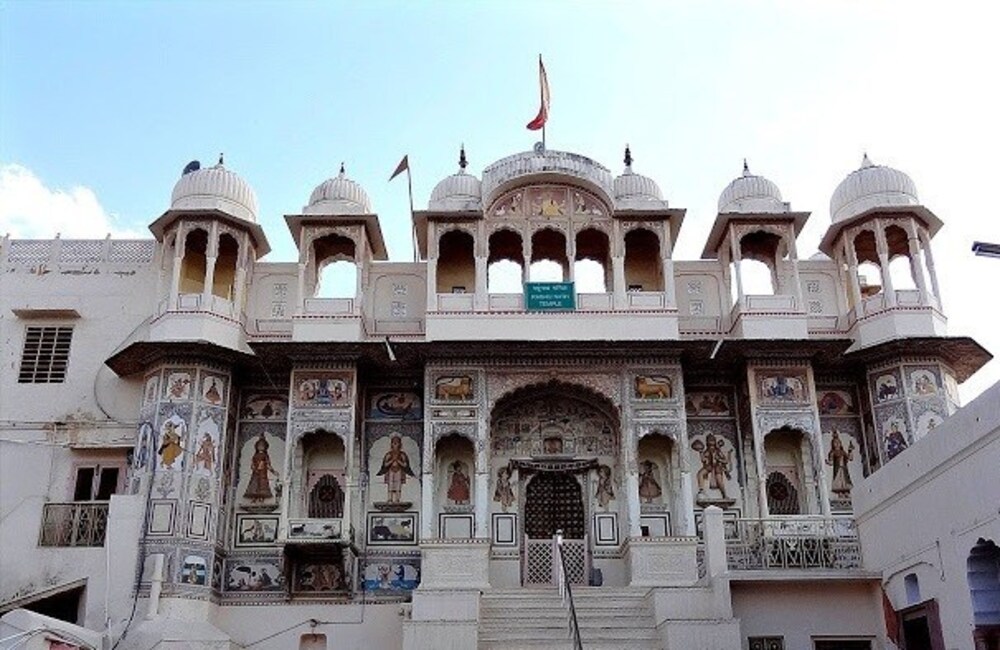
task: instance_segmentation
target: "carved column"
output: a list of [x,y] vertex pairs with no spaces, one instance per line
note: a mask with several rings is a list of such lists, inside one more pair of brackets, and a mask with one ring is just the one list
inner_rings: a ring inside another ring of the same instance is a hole
[[792,274],[793,292],[798,310],[805,311],[805,307],[803,298],[801,281],[799,271],[797,253],[797,247],[795,237],[794,226],[788,226],[787,242],[789,257],[789,263],[791,267]]
[[884,230],[879,222],[876,222],[876,243],[879,260],[885,303],[886,307],[893,307],[896,303],[896,298],[892,282],[889,266],[888,244],[887,243]]
[[168,305],[170,310],[174,310],[178,307],[179,286],[185,248],[185,235],[183,222],[178,225],[175,237],[175,242],[174,261],[172,269],[170,292]]
[[859,316],[860,314],[862,299],[859,279],[857,255],[852,240],[845,239],[843,246],[845,256],[848,266],[848,285],[853,305]]
[[677,304],[676,297],[676,290],[674,272],[674,264],[672,258],[672,249],[673,243],[671,237],[670,221],[667,221],[662,223],[663,231],[663,245],[661,251],[661,258],[665,297],[666,306],[669,308],[676,308]]
[[943,309],[938,280],[935,269],[933,256],[930,243],[930,237],[926,230],[921,229],[919,232],[921,237],[926,258],[926,264],[931,283],[932,290],[937,302],[938,309]]
[[744,292],[742,283],[741,268],[742,257],[738,241],[736,239],[735,234],[731,229],[730,234],[730,241],[732,260],[735,270],[735,277],[737,292],[737,304],[742,307],[744,303]]

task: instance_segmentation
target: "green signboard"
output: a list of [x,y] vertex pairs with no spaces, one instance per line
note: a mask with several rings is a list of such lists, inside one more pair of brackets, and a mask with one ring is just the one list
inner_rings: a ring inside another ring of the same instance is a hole
[[525,298],[527,311],[570,311],[575,310],[575,293],[574,282],[528,282],[526,286]]

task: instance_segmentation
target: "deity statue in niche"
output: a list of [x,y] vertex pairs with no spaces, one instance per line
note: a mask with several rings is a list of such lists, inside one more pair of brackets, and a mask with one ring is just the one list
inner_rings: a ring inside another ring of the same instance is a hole
[[833,475],[831,489],[837,496],[843,499],[849,498],[850,493],[853,486],[849,471],[848,463],[853,460],[854,445],[853,440],[849,441],[848,447],[845,451],[838,429],[834,428],[832,431],[830,447],[826,460],[827,465],[833,466]]
[[470,480],[466,468],[466,464],[460,460],[456,460],[449,465],[449,486],[447,490],[447,496],[450,501],[457,505],[467,505],[470,500]]
[[703,501],[709,499],[707,490],[712,489],[717,490],[724,501],[728,499],[726,484],[727,480],[731,478],[731,468],[733,453],[733,449],[724,450],[725,441],[709,432],[704,441],[696,440],[691,445],[699,454],[702,466],[698,471],[696,477],[698,488],[698,498]]
[[597,487],[595,492],[597,501],[600,507],[607,509],[608,504],[615,498],[613,486],[611,466],[600,464],[597,469]]
[[662,495],[662,489],[657,477],[659,469],[658,465],[654,462],[649,460],[644,460],[640,463],[639,484],[638,491],[640,497],[644,503],[652,503]]
[[390,437],[390,448],[383,458],[382,465],[376,476],[383,476],[387,487],[387,504],[401,504],[402,489],[407,476],[414,477],[408,456],[402,448],[402,439],[398,434]]
[[243,496],[254,503],[260,503],[274,496],[270,482],[269,475],[279,476],[271,463],[269,452],[269,444],[262,432],[254,444],[254,452],[250,464],[250,479]]
[[511,483],[511,470],[508,466],[504,466],[498,469],[496,485],[494,493],[493,500],[500,503],[504,512],[514,503],[514,495]]

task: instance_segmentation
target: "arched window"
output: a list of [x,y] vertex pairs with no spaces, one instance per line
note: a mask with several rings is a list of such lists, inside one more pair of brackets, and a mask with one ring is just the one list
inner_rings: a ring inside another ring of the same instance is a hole
[[473,443],[468,439],[457,434],[450,434],[439,439],[435,445],[434,455],[435,495],[435,509],[439,513],[440,537],[448,539],[470,539],[474,534],[469,516],[454,516],[472,512],[474,501],[475,451]]
[[675,480],[679,468],[674,466],[678,461],[675,454],[673,440],[667,436],[655,433],[644,436],[637,445],[638,470],[638,494],[640,504],[645,504],[644,509],[651,511],[640,519],[640,528],[642,536],[669,536],[671,532],[670,512],[674,510]]
[[904,229],[896,225],[890,225],[885,230],[889,259],[889,271],[894,289],[912,290],[916,288],[916,276],[915,271],[921,272],[914,268],[914,260],[911,260],[907,235]]
[[354,242],[348,238],[333,234],[320,238],[313,242],[313,250],[316,269],[316,277],[313,295],[320,298],[354,298],[357,294],[357,262]]
[[659,239],[655,233],[645,228],[637,228],[625,234],[625,258],[624,263],[626,290],[655,292],[664,290],[664,283],[662,271],[662,262],[660,258],[660,244]]
[[522,242],[520,235],[514,231],[503,229],[495,232],[490,236],[489,243],[488,270],[488,293],[523,293],[523,276],[524,260]]
[[239,250],[239,246],[235,238],[227,233],[223,233],[219,239],[218,252],[213,279],[213,295],[232,301],[233,295]]
[[967,560],[967,579],[972,601],[973,622],[976,627],[1000,625],[1000,549],[993,541],[980,538],[972,548]]
[[202,293],[204,289],[207,261],[208,232],[199,228],[188,233],[185,239],[184,254],[181,264],[179,294],[195,294]]
[[778,291],[778,265],[780,258],[779,252],[782,246],[782,238],[772,232],[756,231],[743,236],[739,244],[741,259],[738,270],[742,281],[743,290],[745,295],[775,295]]
[[458,230],[452,230],[443,234],[439,240],[436,271],[437,293],[462,293],[475,291],[475,270],[474,241],[472,235],[466,232]]
[[607,293],[612,284],[611,279],[610,247],[607,234],[594,228],[587,228],[576,234],[576,251],[574,265],[574,275],[577,293]]
[[809,505],[806,493],[808,478],[805,474],[809,466],[811,448],[808,438],[800,431],[789,429],[781,429],[767,434],[764,443],[764,456],[766,489],[768,512],[773,515],[791,515],[808,513]]
[[300,512],[311,518],[328,519],[342,518],[344,514],[346,457],[344,445],[338,435],[321,430],[317,430],[300,438],[296,462],[301,469],[302,475],[297,480],[303,482],[302,505]]
[[864,230],[855,237],[853,243],[858,263],[858,271],[860,290],[863,298],[875,295],[882,291],[881,271],[874,232]]
[[909,573],[904,578],[904,586],[908,605],[913,605],[919,603],[921,600],[920,589],[918,576],[914,573]]
[[561,282],[565,280],[568,267],[568,261],[566,251],[566,238],[561,232],[548,228],[544,228],[534,233],[531,240],[531,261],[529,277],[532,282]]

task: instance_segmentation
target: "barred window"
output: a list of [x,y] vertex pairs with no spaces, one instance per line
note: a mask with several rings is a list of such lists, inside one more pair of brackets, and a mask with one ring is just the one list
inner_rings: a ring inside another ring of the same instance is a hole
[[47,326],[43,327],[27,327],[18,378],[18,383],[62,383],[65,379],[69,356],[73,328],[69,326]]
[[748,640],[750,650],[784,650],[784,638],[781,636],[769,636],[767,637],[749,637]]

